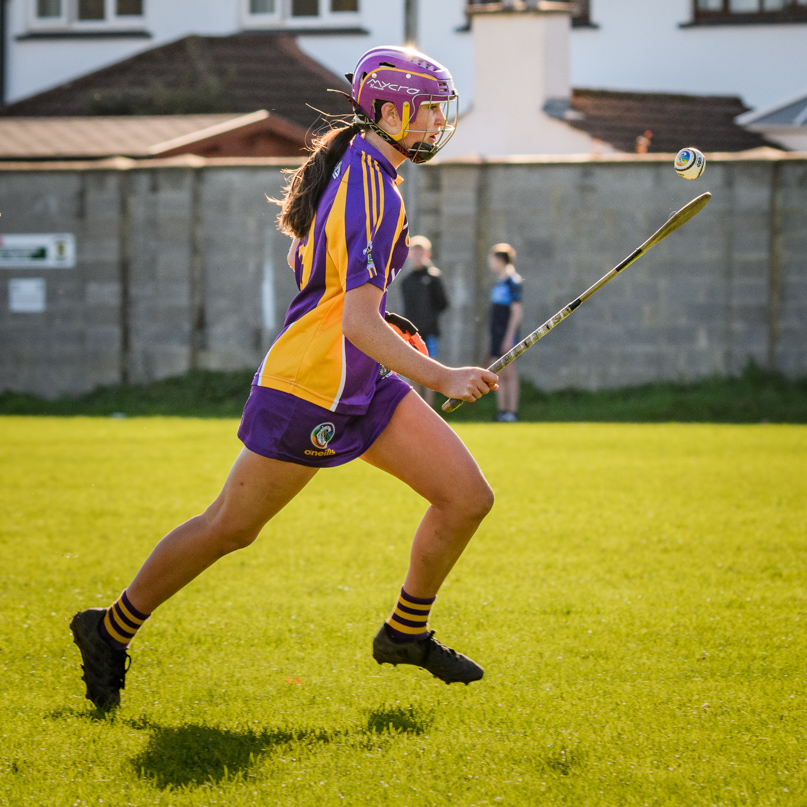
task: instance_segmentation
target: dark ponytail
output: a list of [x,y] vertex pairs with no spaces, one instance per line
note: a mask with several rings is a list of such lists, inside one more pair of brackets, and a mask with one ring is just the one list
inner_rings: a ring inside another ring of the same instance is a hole
[[343,156],[350,142],[366,125],[359,123],[353,123],[341,128],[332,128],[314,141],[311,155],[303,165],[293,172],[285,188],[285,194],[282,200],[269,199],[282,207],[277,221],[282,232],[293,237],[302,238],[306,235],[314,218],[318,203],[338,162]]

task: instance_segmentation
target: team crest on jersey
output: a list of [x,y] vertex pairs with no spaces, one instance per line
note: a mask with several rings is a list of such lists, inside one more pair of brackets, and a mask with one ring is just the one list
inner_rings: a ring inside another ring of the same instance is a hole
[[383,378],[392,375],[394,372],[383,365],[379,365],[379,377]]
[[370,272],[373,273],[375,272],[375,268],[372,253],[372,240],[369,240],[365,249],[363,253],[366,258],[367,262],[367,267]]
[[313,429],[310,436],[312,444],[317,448],[323,449],[326,448],[334,436],[335,432],[335,428],[334,423],[326,422],[318,425]]

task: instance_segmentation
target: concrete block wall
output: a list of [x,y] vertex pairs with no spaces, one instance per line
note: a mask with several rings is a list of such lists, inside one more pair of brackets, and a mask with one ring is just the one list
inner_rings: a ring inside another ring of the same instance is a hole
[[[444,273],[452,305],[443,317],[442,359],[451,364],[480,363],[486,353],[489,276],[485,255],[493,242],[510,241],[518,252],[517,268],[525,278],[524,336],[570,302],[630,253],[688,200],[708,189],[714,197],[701,214],[625,270],[519,360],[521,374],[546,390],[570,387],[592,389],[741,372],[750,359],[794,377],[807,374],[807,155],[708,155],[707,173],[695,183],[677,178],[668,155],[628,155],[591,162],[572,158],[511,160],[504,162],[455,161],[407,168],[404,192],[413,230],[433,239],[435,261]],[[77,238],[76,268],[49,270],[0,268],[0,388],[51,396],[80,393],[102,384],[147,382],[195,368],[236,369],[256,367],[280,327],[296,285],[285,260],[290,240],[275,230],[276,207],[265,198],[280,196],[291,162],[268,160],[211,162],[187,156],[169,161],[0,165],[0,234],[70,232]],[[9,311],[9,279],[37,276],[47,280],[47,308],[42,314]],[[399,290],[392,286],[388,307],[401,311]]]
[[[285,178],[277,161],[211,167],[193,157],[142,163],[120,160],[104,164],[0,166],[0,233],[74,233],[78,258],[74,269],[0,269],[0,389],[28,392],[49,397],[83,392],[100,385],[147,382],[198,368],[226,370],[257,366],[282,321],[288,301],[294,293],[294,279],[285,262],[289,240],[275,231],[276,208],[265,197],[280,195]],[[47,283],[47,307],[44,313],[11,313],[7,289],[12,278],[42,277]],[[275,302],[268,330],[262,304],[264,278],[270,279]]]
[[[738,374],[751,360],[794,377],[807,374],[807,236],[807,161],[803,155],[710,155],[707,172],[696,182],[681,181],[665,156],[645,155],[594,161],[511,160],[507,162],[434,165],[416,176],[423,190],[414,229],[440,244],[435,260],[444,271],[449,288],[462,290],[445,319],[444,359],[450,363],[478,361],[483,357],[488,286],[484,258],[492,243],[509,241],[518,252],[517,268],[525,280],[523,336],[568,304],[642,243],[674,212],[700,193],[711,191],[712,201],[695,219],[660,243],[603,288],[519,360],[521,373],[545,390],[572,387],[596,389],[664,380],[693,380],[712,374]],[[457,188],[476,188],[476,210],[462,208]],[[475,236],[476,275],[468,265]],[[463,210],[464,224],[457,223],[457,211]]]

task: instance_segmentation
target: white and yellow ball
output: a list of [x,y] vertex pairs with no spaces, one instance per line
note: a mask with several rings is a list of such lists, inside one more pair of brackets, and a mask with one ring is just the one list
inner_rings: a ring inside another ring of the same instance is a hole
[[679,176],[689,180],[695,180],[703,174],[705,167],[705,156],[697,149],[690,147],[680,150],[675,159],[675,169]]

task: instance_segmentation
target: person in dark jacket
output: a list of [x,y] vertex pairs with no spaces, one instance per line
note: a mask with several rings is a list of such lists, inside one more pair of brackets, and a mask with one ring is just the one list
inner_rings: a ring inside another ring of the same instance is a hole
[[[432,245],[427,237],[419,235],[411,238],[409,256],[411,268],[402,281],[402,288],[405,317],[413,322],[426,344],[431,358],[436,359],[439,354],[439,314],[448,307],[448,300],[440,270],[431,263]],[[434,391],[427,388],[418,388],[428,404],[432,406],[434,399]]]

